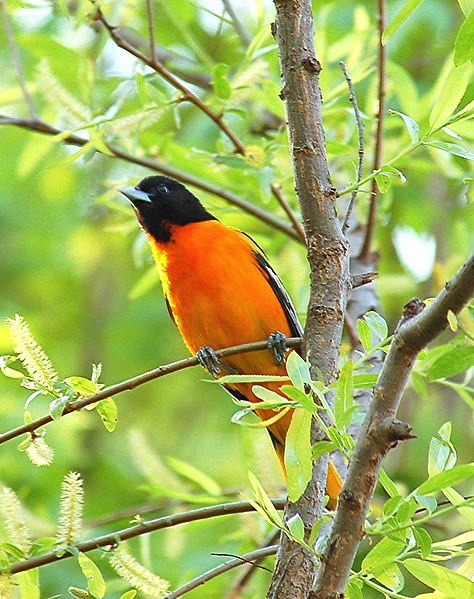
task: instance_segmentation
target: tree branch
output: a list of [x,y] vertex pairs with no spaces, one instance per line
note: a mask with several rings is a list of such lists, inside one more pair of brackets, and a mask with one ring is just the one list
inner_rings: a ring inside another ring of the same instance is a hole
[[343,596],[352,564],[358,547],[364,533],[364,523],[382,460],[386,454],[398,441],[411,437],[410,427],[395,418],[409,375],[419,352],[448,326],[447,316],[449,310],[457,314],[474,295],[474,253],[465,263],[454,277],[427,307],[419,300],[412,300],[406,305],[375,388],[372,403],[352,457],[329,542],[327,553],[310,599],[337,599]]
[[208,571],[175,590],[167,595],[165,599],[176,599],[221,574],[231,569],[244,564],[250,561],[260,561],[265,557],[275,554],[277,550],[278,545],[271,545],[266,547],[260,548],[247,553],[239,557],[230,560]]
[[[316,379],[319,371],[328,383],[337,376],[337,361],[347,294],[350,286],[346,243],[335,210],[336,191],[332,185],[328,170],[325,148],[325,139],[321,113],[321,95],[319,87],[319,73],[322,67],[315,56],[311,0],[275,0],[276,22],[273,30],[279,47],[281,69],[284,82],[281,96],[286,102],[288,126],[297,193],[300,204],[307,243],[310,269],[310,295],[304,341],[306,354],[310,361],[312,374]],[[314,557],[309,551],[282,535],[276,566],[268,597],[275,599],[291,597],[293,599],[306,598],[311,587],[315,568]],[[321,515],[327,471],[328,455],[314,461],[313,476],[303,496],[294,504],[288,502],[284,517],[286,521],[296,513],[303,519],[306,541],[315,522]],[[312,444],[323,438],[323,433],[313,419],[311,435]]]
[[[128,162],[139,165],[154,171],[159,172],[214,195],[219,197],[238,207],[272,227],[283,232],[294,239],[300,240],[299,236],[293,227],[273,214],[230,192],[225,188],[199,178],[154,159],[132,155],[116,146],[106,143],[108,149],[112,155]],[[58,129],[39,119],[26,119],[6,116],[0,114],[0,125],[10,125],[52,136],[63,135],[64,131]],[[90,140],[72,133],[64,138],[62,142],[80,147],[86,145]]]
[[[383,35],[386,23],[386,0],[377,0],[378,12],[378,31],[379,35],[378,50],[378,110],[376,120],[376,128],[375,147],[373,167],[372,171],[378,171],[382,162],[385,109],[386,83],[386,53],[383,41]],[[359,257],[361,261],[367,260],[370,254],[376,225],[377,209],[380,192],[375,177],[371,182],[371,186],[369,212],[364,239]]]
[[[105,388],[95,394],[76,401],[66,406],[63,412],[62,416],[64,416],[80,410],[87,406],[102,400],[116,395],[124,391],[131,390],[141,385],[150,381],[180,370],[194,366],[199,364],[197,357],[191,357],[161,366],[154,369]],[[18,427],[0,435],[0,445],[23,434],[31,433],[40,428],[53,421],[52,416],[48,414],[31,422]],[[268,348],[268,340],[250,343],[222,349],[215,350],[216,355],[220,358],[241,353],[260,351]],[[302,338],[287,338],[286,343],[287,347],[292,347],[299,346],[302,342]]]
[[[15,563],[9,566],[8,573],[13,574],[29,570],[76,556],[78,552],[85,553],[102,547],[115,547],[117,543],[162,529],[172,527],[180,524],[227,515],[254,511],[254,507],[248,501],[241,501],[200,508],[171,516],[167,516],[140,522],[133,526],[88,540],[78,543],[61,553],[56,550],[41,555],[37,555]],[[275,499],[271,501],[276,509],[283,509],[284,499]]]

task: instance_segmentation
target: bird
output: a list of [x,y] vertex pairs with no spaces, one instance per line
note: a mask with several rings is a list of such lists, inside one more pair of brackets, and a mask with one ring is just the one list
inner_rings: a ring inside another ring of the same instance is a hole
[[[167,176],[155,175],[144,178],[134,187],[126,187],[119,190],[131,202],[140,225],[148,239],[159,274],[168,311],[189,350],[216,379],[230,373],[256,375],[286,375],[285,362],[285,337],[302,337],[303,330],[290,297],[260,246],[246,233],[223,224],[205,208],[198,198],[181,183]],[[285,475],[284,454],[286,436],[294,409],[266,427]],[[237,345],[259,341],[268,339],[268,349],[229,356],[223,361],[216,358],[215,350]],[[328,508],[335,509],[342,483],[336,468],[330,460],[326,488],[329,497]],[[255,403],[260,401],[252,391],[253,383],[225,383],[224,388],[237,399]],[[276,414],[272,410],[255,408],[256,415],[264,421]],[[281,382],[263,382],[262,386],[285,397],[280,390]]]

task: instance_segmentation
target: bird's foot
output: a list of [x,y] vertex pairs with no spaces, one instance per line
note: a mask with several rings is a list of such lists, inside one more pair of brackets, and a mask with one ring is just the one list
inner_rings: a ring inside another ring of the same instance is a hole
[[240,374],[238,371],[226,363],[219,359],[212,347],[206,346],[199,349],[196,355],[200,364],[210,373],[213,378],[217,378],[223,369],[229,374]]
[[270,334],[267,341],[267,345],[268,349],[272,351],[274,356],[275,364],[279,365],[283,364],[285,360],[285,356],[287,349],[286,342],[286,338],[284,334],[278,331],[274,333]]
[[217,378],[217,377],[221,372],[221,367],[222,365],[214,350],[210,346],[206,346],[200,348],[197,353],[196,356],[201,366],[202,366],[210,373],[213,378]]

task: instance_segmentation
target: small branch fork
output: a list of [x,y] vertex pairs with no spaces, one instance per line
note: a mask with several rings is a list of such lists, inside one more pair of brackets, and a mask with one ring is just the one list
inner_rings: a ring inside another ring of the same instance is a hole
[[[15,574],[76,556],[79,552],[84,553],[100,548],[114,548],[120,542],[162,529],[172,527],[180,524],[227,515],[254,511],[254,507],[247,500],[204,507],[170,516],[166,516],[146,521],[140,522],[133,526],[111,533],[78,543],[61,553],[56,550],[44,554],[31,557],[13,564],[9,566],[8,573]],[[248,554],[237,560],[240,564],[253,559],[258,559],[260,555]],[[285,499],[273,499],[272,503],[276,509],[284,509]],[[270,550],[266,547],[257,551]]]
[[[197,587],[206,583],[217,576],[231,569],[249,562],[259,562],[264,558],[275,554],[278,548],[278,545],[272,545],[260,548],[259,548],[243,555],[234,558],[208,571],[185,584],[167,595],[165,599],[176,599],[186,594]],[[254,565],[253,568],[262,567],[260,566]]]
[[364,533],[364,523],[381,464],[386,453],[400,441],[412,437],[410,427],[395,418],[409,375],[419,352],[448,326],[447,317],[449,310],[457,314],[474,295],[474,253],[460,269],[454,277],[427,307],[419,300],[412,300],[406,305],[376,385],[371,406],[351,460],[328,544],[328,549],[316,582],[314,591],[309,595],[310,599],[337,599],[344,596],[344,592],[356,552]]
[[[186,101],[191,103],[204,113],[224,134],[230,141],[234,147],[235,151],[242,156],[246,156],[246,149],[244,144],[226,123],[222,115],[215,112],[170,71],[156,57],[154,49],[150,58],[133,46],[121,36],[117,27],[111,25],[106,18],[98,4],[94,2],[96,9],[96,20],[103,25],[116,45],[135,57],[143,63],[151,68],[171,85],[182,94],[182,101]],[[287,201],[283,198],[281,187],[273,182],[270,186],[273,195],[290,217],[294,224],[296,217],[287,211]],[[299,239],[304,242],[305,237],[300,223],[296,228],[296,234]],[[150,29],[150,44],[153,40],[153,50],[154,48],[154,38]],[[151,11],[148,16],[151,17]]]

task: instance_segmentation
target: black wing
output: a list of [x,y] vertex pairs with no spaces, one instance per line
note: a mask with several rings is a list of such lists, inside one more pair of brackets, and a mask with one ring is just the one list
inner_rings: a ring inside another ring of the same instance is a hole
[[285,314],[292,335],[296,337],[303,337],[303,328],[300,322],[291,299],[289,295],[278,276],[270,264],[263,251],[257,243],[247,234],[243,233],[252,243],[254,247],[253,251],[256,261],[263,271],[269,284],[279,301]]

